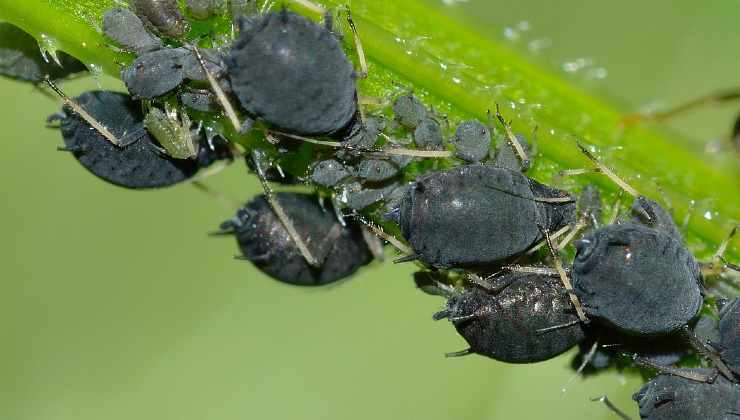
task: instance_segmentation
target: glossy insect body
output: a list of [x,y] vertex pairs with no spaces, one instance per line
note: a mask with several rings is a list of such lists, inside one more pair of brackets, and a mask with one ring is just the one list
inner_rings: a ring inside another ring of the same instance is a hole
[[310,267],[264,197],[258,196],[239,210],[235,218],[223,223],[221,227],[222,231],[235,234],[244,257],[252,262],[261,270],[275,279],[290,284],[311,286],[327,284],[345,278],[370,261],[372,257],[360,230],[353,225],[342,226],[336,219],[330,208],[323,208],[319,205],[316,196],[296,193],[276,193],[275,198],[283,209],[297,231],[319,263],[318,267]]
[[338,135],[350,126],[355,119],[357,110],[356,103],[355,74],[352,66],[333,34],[324,27],[316,24],[299,15],[284,10],[278,13],[270,13],[252,20],[241,19],[242,32],[235,42],[227,59],[227,64],[233,90],[244,108],[252,117],[260,119],[280,130],[305,136]]
[[[661,374],[648,383],[639,391],[633,395],[633,399],[639,404],[640,418],[650,420],[706,420],[710,419],[727,420],[737,419],[740,414],[740,385],[731,382],[720,375],[711,383],[700,382],[676,376]],[[692,369],[686,371],[704,374],[711,373],[705,369]]]
[[182,38],[190,29],[189,24],[180,11],[177,0],[131,0],[131,3],[137,15],[148,25],[157,31],[164,35],[175,38]]
[[178,118],[178,113],[166,105],[164,112],[157,108],[152,108],[147,114],[144,120],[144,126],[166,150],[169,156],[178,159],[186,159],[196,157],[198,150],[198,146],[197,139],[192,136],[190,128],[191,122],[186,113],[180,113]]
[[[535,274],[510,273],[496,279],[497,282],[510,283],[507,287],[495,294],[476,288],[469,289],[462,293],[449,299],[445,313],[454,324],[457,330],[469,344],[471,351],[498,360],[511,363],[528,363],[546,360],[561,354],[574,346],[584,339],[585,335],[577,316],[573,310],[566,292],[558,279]],[[547,331],[541,331],[551,327],[568,324],[572,325]]]
[[723,360],[740,380],[740,299],[736,299],[725,305],[720,314],[720,321],[719,325],[720,331],[720,354]]
[[584,306],[586,312],[606,324],[628,334],[644,336],[669,334],[687,324],[698,312],[703,302],[701,291],[701,280],[698,264],[680,240],[660,230],[630,222],[601,227],[576,243],[577,252],[573,267],[574,289]]
[[422,176],[408,189],[400,205],[398,216],[401,231],[421,261],[436,268],[489,266],[499,263],[528,249],[543,238],[540,228],[554,231],[573,221],[575,208],[572,202],[540,202],[539,199],[568,197],[565,192],[548,187],[526,177],[519,172],[488,165],[472,164]]
[[50,117],[50,119],[61,119],[61,130],[66,149],[86,168],[95,175],[113,184],[127,188],[138,189],[156,188],[170,186],[193,177],[200,167],[210,165],[214,160],[232,158],[227,146],[220,143],[212,149],[203,138],[197,160],[178,160],[165,155],[160,151],[160,147],[144,128],[140,105],[125,94],[106,91],[91,91],[73,99],[94,118],[121,141],[122,145],[114,145],[99,132],[73,112],[65,107],[63,114]]

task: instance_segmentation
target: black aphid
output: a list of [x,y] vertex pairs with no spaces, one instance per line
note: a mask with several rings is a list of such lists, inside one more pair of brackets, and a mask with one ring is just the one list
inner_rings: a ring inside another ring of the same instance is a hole
[[469,352],[476,353],[509,363],[530,363],[546,360],[561,354],[579,343],[585,336],[582,325],[572,307],[568,295],[558,278],[528,273],[509,273],[495,279],[495,282],[507,284],[504,289],[498,292],[490,292],[477,288],[472,288],[450,298],[445,310],[435,315],[436,319],[449,318],[470,346]]
[[444,140],[440,125],[434,118],[423,118],[415,129],[414,134],[414,140],[418,148],[424,150],[441,150],[444,144]]
[[720,355],[723,360],[740,380],[740,299],[735,299],[729,303],[725,304],[720,313],[719,331],[720,339],[719,345],[720,349]]
[[161,40],[147,31],[143,23],[137,15],[127,8],[113,8],[105,12],[103,18],[103,30],[104,34],[116,42],[124,49],[135,53],[139,55],[152,51],[163,48],[163,44]]
[[573,266],[573,280],[575,292],[583,303],[586,313],[604,323],[625,333],[640,336],[663,335],[673,332],[686,325],[698,312],[703,302],[699,267],[692,254],[687,250],[670,217],[659,205],[642,197],[633,204],[633,212],[642,215],[648,214],[652,221],[651,226],[642,225],[638,217],[628,222],[606,226],[592,232],[576,243],[577,252]]
[[473,164],[461,166],[445,171],[423,175],[407,190],[398,210],[398,221],[403,235],[414,250],[415,258],[435,268],[490,266],[522,253],[538,242],[544,239],[540,227],[550,231],[555,231],[574,221],[575,205],[565,192],[546,186],[524,176],[520,172],[488,165]]
[[131,0],[131,3],[136,13],[147,26],[160,33],[173,38],[181,38],[188,32],[190,28],[189,24],[182,14],[179,7],[177,0]]
[[276,193],[275,198],[291,221],[296,231],[304,241],[319,264],[316,268],[309,265],[263,195],[258,196],[238,211],[236,217],[223,223],[221,227],[222,232],[235,234],[244,257],[254,263],[257,268],[279,281],[297,285],[316,286],[338,281],[354,273],[357,269],[371,261],[372,256],[359,228],[351,223],[344,226],[339,223],[330,208],[322,208],[315,196],[296,193]]
[[[720,375],[711,383],[702,382],[667,374],[660,374],[632,396],[639,406],[640,418],[650,420],[706,420],[711,419],[734,420],[740,417],[740,385],[731,382]],[[686,372],[702,375],[712,374],[707,369],[687,369]]]
[[426,107],[417,97],[412,94],[405,94],[396,98],[393,104],[393,110],[396,121],[404,127],[410,129],[416,129],[427,117],[427,111]]
[[38,83],[48,77],[53,80],[62,79],[73,74],[88,71],[83,63],[61,51],[56,52],[57,63],[50,57],[45,58],[42,54],[38,43],[32,36],[10,23],[0,22],[0,75],[23,81]]
[[451,142],[455,147],[455,156],[469,162],[479,162],[488,156],[491,145],[491,136],[489,128],[476,120],[469,120],[461,123],[457,128],[454,136],[452,137]]
[[64,150],[68,151],[86,168],[95,175],[109,182],[126,188],[139,189],[166,187],[183,181],[194,176],[200,167],[199,163],[209,163],[220,157],[220,152],[211,151],[208,145],[202,147],[196,160],[181,160],[173,159],[165,155],[143,127],[143,117],[139,103],[132,100],[130,96],[120,93],[105,91],[90,91],[73,100],[119,140],[122,145],[115,145],[76,113],[65,106],[62,114],[51,116],[50,120],[61,119],[61,130],[65,145]]
[[351,170],[342,163],[334,159],[329,159],[327,160],[319,161],[311,168],[310,178],[313,183],[329,188],[337,186],[342,181],[346,179],[352,175]]
[[305,136],[340,135],[355,121],[357,112],[355,78],[353,67],[333,34],[325,27],[312,22],[300,15],[284,10],[251,19],[240,19],[241,32],[226,60],[233,90],[245,110],[254,118],[260,119],[279,130]]

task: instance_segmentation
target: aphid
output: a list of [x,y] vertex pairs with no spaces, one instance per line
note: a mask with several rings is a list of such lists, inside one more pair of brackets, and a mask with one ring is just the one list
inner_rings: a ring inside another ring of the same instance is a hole
[[368,182],[380,182],[388,180],[398,175],[402,169],[404,163],[408,163],[407,160],[399,163],[397,159],[365,159],[361,160],[357,168],[357,177]]
[[187,159],[197,157],[198,145],[197,138],[191,134],[191,122],[187,114],[183,112],[179,113],[169,105],[165,103],[165,112],[157,108],[151,108],[144,119],[144,126],[166,151],[168,155],[176,159]]
[[193,176],[198,170],[197,162],[190,160],[177,160],[160,153],[154,141],[144,129],[140,105],[127,95],[106,91],[91,91],[83,94],[73,100],[118,139],[128,139],[121,145],[113,144],[87,122],[66,106],[61,114],[49,118],[61,120],[61,130],[65,145],[64,150],[68,151],[86,168],[95,175],[109,182],[123,187],[136,189],[165,187],[181,182]]
[[103,18],[103,31],[105,35],[113,40],[126,50],[134,52],[138,55],[163,48],[163,44],[161,40],[147,31],[143,23],[136,14],[126,8],[113,8],[105,12]]
[[217,101],[213,94],[206,90],[200,90],[191,89],[187,90],[183,90],[179,95],[181,103],[186,107],[201,112],[215,112],[219,109]]
[[[537,274],[512,272],[492,280],[496,283],[503,284],[503,290],[491,292],[474,287],[451,297],[448,302],[445,310],[435,314],[435,319],[448,318],[471,347],[467,350],[450,355],[456,355],[475,353],[510,363],[530,363],[550,359],[570,349],[584,339],[585,333],[578,317],[572,309],[567,293],[557,278]],[[556,325],[564,327],[549,328]]]
[[12,24],[0,21],[0,75],[19,80],[35,83],[40,83],[46,78],[57,80],[65,78],[76,73],[86,72],[87,70],[83,63],[63,52],[50,53],[52,61],[43,55],[36,40],[30,35]]
[[427,111],[426,107],[417,97],[410,93],[399,96],[396,98],[393,104],[393,110],[396,121],[404,127],[410,129],[416,129],[427,117]]
[[122,70],[121,76],[129,92],[136,98],[144,98],[151,99],[162,95],[174,89],[182,83],[185,77],[184,72],[184,61],[189,52],[184,48],[165,48],[147,53],[136,58],[132,64]]
[[586,149],[582,148],[589,158],[599,165],[600,170],[625,187],[636,198],[631,209],[635,216],[631,221],[604,226],[591,232],[575,243],[576,255],[573,265],[573,286],[587,314],[596,318],[604,324],[627,334],[641,336],[652,336],[669,334],[685,326],[699,311],[703,302],[701,276],[697,262],[685,246],[678,230],[668,213],[656,203],[640,195],[590,154]]
[[371,261],[372,257],[360,230],[356,225],[348,224],[344,226],[337,221],[331,209],[321,207],[315,197],[307,194],[293,193],[276,193],[274,197],[291,221],[297,233],[301,236],[318,262],[317,266],[309,265],[263,195],[258,196],[238,211],[235,217],[221,225],[221,233],[233,233],[245,258],[254,263],[257,268],[279,281],[297,285],[313,286],[326,284],[346,278],[362,266]]
[[226,11],[227,5],[227,0],[186,0],[187,7],[191,14],[197,19],[206,19],[212,16],[222,15]]
[[444,140],[440,126],[440,125],[434,118],[424,118],[415,129],[414,134],[414,140],[418,148],[425,150],[439,150],[443,148]]
[[596,186],[589,184],[584,187],[579,196],[577,205],[578,209],[579,219],[584,220],[585,228],[590,229],[596,228],[600,226],[602,218],[602,208],[601,195],[599,190]]
[[131,3],[136,13],[147,26],[164,35],[174,38],[181,38],[190,30],[190,25],[181,13],[177,0],[131,0]]
[[720,313],[719,330],[720,340],[719,344],[720,350],[720,357],[740,380],[740,299],[737,298],[732,301],[724,305]]
[[396,183],[393,183],[377,187],[365,186],[358,182],[352,182],[343,186],[337,198],[340,203],[353,210],[362,210],[383,200],[394,192],[400,186]]
[[331,188],[336,186],[343,180],[351,176],[351,173],[345,165],[334,159],[330,159],[318,162],[313,167],[310,176],[311,181],[316,184]]
[[435,268],[490,266],[522,253],[543,239],[539,226],[549,231],[555,231],[573,222],[575,210],[573,200],[563,191],[548,187],[524,176],[519,172],[487,165],[473,164],[456,167],[443,172],[429,173],[418,178],[406,192],[397,212],[397,218],[402,233],[416,254],[406,259],[417,259]]
[[[520,157],[516,152],[515,147],[506,147],[506,145],[500,145],[495,149],[490,151],[495,154],[492,160],[496,166],[508,168],[514,170],[523,171],[528,168],[524,168]],[[525,152],[529,153],[530,150],[529,143],[523,135],[517,134],[515,137]]]
[[479,162],[487,157],[491,146],[491,136],[489,128],[476,120],[469,120],[460,123],[456,130],[455,134],[450,141],[455,146],[455,156],[468,162]]
[[[668,374],[660,374],[632,396],[639,406],[640,418],[648,420],[699,420],[714,419],[733,420],[740,417],[740,385],[731,382],[720,375],[712,383],[702,382]],[[699,375],[708,375],[712,372],[705,369],[686,369],[684,373]]]
[[371,149],[375,144],[378,137],[385,127],[385,120],[381,117],[366,117],[362,122],[362,127],[358,130],[354,131],[350,136],[343,140],[343,145],[346,147],[341,149],[337,152],[337,156],[341,158],[349,157],[348,155],[357,154],[354,152]]
[[355,73],[352,65],[334,36],[326,27],[316,24],[297,14],[284,10],[277,13],[269,13],[251,20],[240,19],[241,32],[234,44],[226,61],[233,91],[239,99],[243,108],[254,118],[261,119],[276,129],[293,134],[308,136],[333,135],[341,136],[357,118]]

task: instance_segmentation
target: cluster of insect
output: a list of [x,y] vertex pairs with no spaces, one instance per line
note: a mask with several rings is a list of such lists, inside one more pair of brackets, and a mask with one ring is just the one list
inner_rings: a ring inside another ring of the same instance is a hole
[[[408,91],[388,100],[379,113],[367,112],[355,86],[368,73],[359,37],[348,9],[341,9],[351,28],[360,70],[345,55],[331,13],[320,24],[287,10],[259,10],[249,1],[189,0],[184,13],[175,0],[132,0],[130,6],[105,11],[101,28],[114,46],[137,56],[120,74],[129,92],[91,91],[71,99],[53,82],[84,69],[74,58],[64,57],[63,68],[40,57],[34,39],[8,23],[0,26],[4,33],[0,64],[4,75],[49,85],[65,103],[62,111],[48,119],[60,127],[65,150],[97,177],[124,188],[145,189],[190,183],[205,190],[200,179],[239,159],[258,176],[265,190],[221,224],[215,234],[235,236],[243,257],[265,273],[282,282],[307,286],[324,285],[344,279],[383,254],[383,240],[403,254],[396,262],[415,262],[421,269],[413,276],[420,291],[446,298],[446,305],[432,318],[449,321],[470,347],[447,356],[477,354],[508,363],[530,363],[550,359],[574,347],[581,348],[573,363],[579,374],[637,365],[658,371],[658,375],[633,396],[644,419],[740,418],[740,301],[722,289],[705,287],[704,276],[724,276],[739,268],[722,258],[731,234],[710,261],[698,262],[688,249],[669,211],[631,187],[584,146],[577,144],[594,171],[608,177],[634,199],[630,214],[603,221],[600,193],[595,186],[585,186],[578,197],[525,176],[533,161],[535,142],[515,133],[497,108],[488,121],[464,120],[452,128],[448,119]],[[234,17],[234,37],[210,48],[200,48],[186,39],[191,19],[205,19],[229,13]],[[273,192],[272,185],[302,183],[313,187],[314,193]],[[281,165],[296,155],[310,156],[311,165],[286,173]],[[679,360],[696,359],[696,369],[674,367]],[[213,115],[225,116],[212,125],[192,123]],[[604,397],[603,401],[619,416],[627,417]],[[567,263],[569,245],[575,247],[575,257]],[[322,12],[321,7],[303,0],[302,5]],[[249,139],[249,149],[232,139]]]

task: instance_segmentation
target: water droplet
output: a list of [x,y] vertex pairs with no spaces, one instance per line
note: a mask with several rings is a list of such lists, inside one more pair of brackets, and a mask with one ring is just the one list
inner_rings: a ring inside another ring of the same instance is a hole
[[711,221],[713,217],[711,211],[706,211],[703,216],[706,220],[710,220]]
[[503,32],[504,36],[505,37],[510,40],[514,41],[518,40],[520,36],[518,31],[513,28],[509,27],[505,27]]
[[533,52],[537,53],[543,50],[552,46],[552,41],[548,38],[541,38],[533,40],[528,43],[528,49]]

